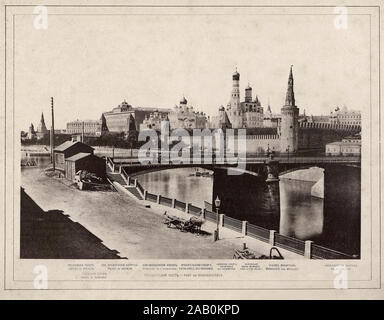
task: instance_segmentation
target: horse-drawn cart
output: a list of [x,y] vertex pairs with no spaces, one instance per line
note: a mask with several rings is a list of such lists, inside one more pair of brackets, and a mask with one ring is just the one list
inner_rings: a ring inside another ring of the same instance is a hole
[[[247,248],[243,249],[244,250],[236,249],[234,254],[233,259],[284,259],[277,247],[272,247],[270,250],[269,256],[263,255],[258,256],[253,252]],[[272,254],[275,250],[277,254],[277,255]]]
[[179,230],[183,232],[200,233],[201,229],[201,225],[203,224],[203,220],[200,219],[196,217],[192,217],[188,220],[178,217],[165,214],[164,213],[165,217],[164,224],[165,224],[170,228],[174,228]]

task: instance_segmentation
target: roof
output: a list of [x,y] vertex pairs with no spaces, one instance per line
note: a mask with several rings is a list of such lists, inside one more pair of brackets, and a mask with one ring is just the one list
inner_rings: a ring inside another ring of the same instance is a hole
[[58,146],[53,150],[56,151],[63,151],[67,150],[67,149],[72,147],[77,144],[84,144],[82,145],[89,147],[87,148],[95,149],[79,141],[67,141],[62,144]]
[[335,142],[328,143],[325,145],[340,145],[340,147],[343,143],[340,141]]
[[246,131],[247,135],[276,135],[277,133],[277,128],[273,127],[258,127],[254,128],[247,128]]
[[66,161],[73,161],[73,162],[78,160],[89,156],[93,154],[89,153],[84,153],[80,152],[82,153],[78,153],[66,159]]

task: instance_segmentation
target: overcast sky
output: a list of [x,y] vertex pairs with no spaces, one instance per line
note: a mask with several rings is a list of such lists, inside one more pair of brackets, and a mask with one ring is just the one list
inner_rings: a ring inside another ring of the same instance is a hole
[[294,65],[296,103],[300,110],[306,109],[306,114],[328,114],[333,107],[345,105],[349,108],[362,110],[369,106],[369,16],[350,16],[347,30],[335,30],[332,15],[137,15],[61,15],[49,16],[48,30],[37,30],[33,28],[33,15],[16,16],[15,69],[15,101],[17,121],[21,129],[26,130],[32,121],[36,127],[43,111],[49,126],[50,97],[55,96],[55,128],[65,128],[66,122],[78,119],[99,119],[102,112],[110,110],[124,99],[133,106],[146,107],[170,108],[179,102],[183,94],[194,107],[211,115],[216,114],[218,107],[229,102],[232,82],[231,78],[236,66],[240,74],[241,101],[248,81],[264,107],[270,99],[272,112],[279,112],[284,102],[290,64]]

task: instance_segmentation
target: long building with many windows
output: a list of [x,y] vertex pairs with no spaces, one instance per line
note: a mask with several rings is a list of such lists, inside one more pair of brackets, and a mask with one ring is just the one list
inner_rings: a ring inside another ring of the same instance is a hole
[[79,120],[68,122],[67,125],[66,133],[71,134],[81,134],[84,132],[85,135],[92,136],[100,136],[102,132],[102,121],[101,119],[99,120]]

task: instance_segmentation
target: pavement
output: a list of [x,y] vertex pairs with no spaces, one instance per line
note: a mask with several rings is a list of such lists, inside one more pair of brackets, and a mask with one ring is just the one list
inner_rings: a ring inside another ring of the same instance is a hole
[[[164,212],[188,219],[192,216],[178,210],[138,199],[128,193],[93,191],[81,191],[68,184],[65,179],[49,178],[40,168],[28,168],[28,170],[22,170],[22,186],[26,192],[46,214],[59,210],[73,221],[79,223],[91,233],[99,238],[108,249],[117,251],[121,257],[132,259],[232,259],[235,249],[241,249],[244,243],[258,255],[268,254],[271,246],[259,240],[244,236],[237,232],[224,228],[220,229],[220,240],[214,243],[212,234],[216,227],[215,223],[205,222],[202,229],[206,232],[202,235],[192,234],[169,228],[164,223]],[[303,259],[303,257],[282,249],[283,257],[290,259]]]

